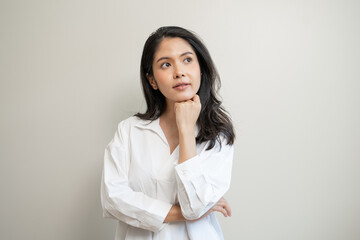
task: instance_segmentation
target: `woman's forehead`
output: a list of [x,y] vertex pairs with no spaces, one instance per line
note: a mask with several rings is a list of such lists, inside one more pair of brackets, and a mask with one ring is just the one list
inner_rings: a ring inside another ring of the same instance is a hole
[[168,57],[174,57],[179,56],[186,52],[189,52],[194,53],[194,52],[190,44],[185,40],[181,38],[175,37],[177,38],[164,38],[159,45],[156,52],[155,53],[155,59],[160,58],[165,56]]

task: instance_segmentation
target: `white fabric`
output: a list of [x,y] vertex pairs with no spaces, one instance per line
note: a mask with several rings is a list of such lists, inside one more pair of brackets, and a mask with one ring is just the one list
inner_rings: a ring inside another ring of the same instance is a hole
[[[224,139],[222,139],[222,149],[218,143],[211,150],[205,151],[209,143],[197,144],[197,155],[178,165],[179,153],[179,146],[170,155],[170,149],[165,136],[159,124],[159,119],[152,121],[145,121],[133,116],[120,122],[114,137],[105,149],[104,165],[101,189],[101,200],[104,213],[104,217],[115,218],[118,222],[115,239],[120,240],[129,239],[183,240],[187,239],[198,240],[213,240],[224,239],[221,229],[214,213],[200,220],[193,222],[188,221],[172,223],[163,223],[163,222],[173,204],[180,204],[184,217],[190,220],[199,218],[211,208],[225,193],[229,189],[231,176],[233,153],[233,146],[227,145]],[[199,130],[195,128],[195,135]]]

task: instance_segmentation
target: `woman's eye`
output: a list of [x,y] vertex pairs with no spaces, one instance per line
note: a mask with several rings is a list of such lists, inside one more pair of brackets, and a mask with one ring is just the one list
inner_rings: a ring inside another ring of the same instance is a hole
[[187,58],[184,60],[186,63],[189,63],[193,60],[191,58]]
[[166,62],[162,64],[161,67],[162,68],[166,68],[170,66],[170,63]]

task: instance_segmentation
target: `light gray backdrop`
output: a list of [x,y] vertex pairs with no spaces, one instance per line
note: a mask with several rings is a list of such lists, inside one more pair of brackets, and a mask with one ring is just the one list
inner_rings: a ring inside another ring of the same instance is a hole
[[231,114],[237,131],[237,137],[231,190],[226,195],[233,209],[233,217],[227,218],[219,217],[226,239],[261,240],[354,240],[360,239],[360,40],[360,2],[348,0],[311,1],[307,0],[244,1],[216,0],[183,1],[57,0],[1,0],[0,5],[0,181],[1,190],[0,219],[0,239],[68,240],[87,240],[114,239],[115,221],[102,219],[99,192],[104,148],[114,135],[118,121],[146,108],[139,82],[139,62],[144,41],[152,31],[163,25],[179,25],[196,31],[207,44],[222,78],[221,92],[225,106]]

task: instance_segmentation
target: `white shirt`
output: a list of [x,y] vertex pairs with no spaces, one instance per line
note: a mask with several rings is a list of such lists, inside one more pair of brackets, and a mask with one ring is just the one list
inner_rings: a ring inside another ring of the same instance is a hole
[[[222,137],[222,148],[217,141],[212,150],[206,150],[209,142],[197,144],[197,155],[178,165],[179,153],[179,145],[170,155],[170,149],[165,136],[159,124],[159,119],[152,121],[142,120],[133,116],[120,122],[114,137],[105,149],[104,165],[101,189],[101,199],[104,217],[118,219],[115,240],[143,239],[170,240],[183,240],[187,239],[198,240],[214,240],[223,239],[222,231],[214,213],[210,214],[200,220],[192,222],[188,221],[169,223],[163,222],[173,204],[180,204],[182,213],[186,219],[197,219],[207,212],[226,192],[229,188],[230,184],[233,154],[233,146],[226,145],[226,140]],[[195,136],[199,133],[196,126]]]

